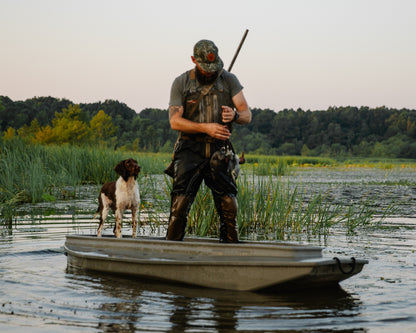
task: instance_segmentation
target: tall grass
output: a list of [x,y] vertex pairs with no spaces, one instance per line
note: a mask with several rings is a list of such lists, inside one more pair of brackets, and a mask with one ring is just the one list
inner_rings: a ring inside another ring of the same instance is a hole
[[0,212],[3,219],[9,222],[15,214],[16,208],[22,202],[38,202],[54,200],[58,197],[63,198],[72,198],[76,197],[79,186],[86,183],[101,184],[117,178],[113,168],[119,161],[131,157],[137,159],[142,167],[141,176],[154,173],[162,173],[170,158],[169,154],[151,154],[114,151],[114,150],[85,147],[79,147],[67,145],[63,146],[46,146],[35,144],[29,144],[19,139],[1,142],[0,149]]
[[297,156],[277,156],[255,155],[250,155],[245,156],[247,164],[259,164],[278,165],[280,164],[288,166],[314,165],[319,166],[323,166],[336,165],[338,162],[334,159],[322,157]]
[[[15,215],[18,205],[24,202],[36,202],[76,197],[80,185],[89,183],[101,184],[118,178],[113,168],[119,161],[130,157],[137,159],[142,168],[139,178],[143,200],[141,212],[143,218],[153,228],[157,228],[166,223],[169,210],[169,198],[171,179],[165,176],[165,186],[159,184],[164,170],[170,160],[170,154],[156,154],[116,151],[107,149],[69,146],[45,146],[28,144],[20,140],[1,142],[0,163],[0,221],[10,222]],[[338,223],[344,225],[349,233],[362,226],[372,225],[375,211],[371,209],[371,201],[365,200],[348,208],[331,202],[325,193],[310,194],[296,186],[292,186],[282,175],[289,173],[291,166],[303,164],[325,165],[332,160],[304,158],[294,159],[290,157],[249,156],[238,181],[239,190],[238,201],[238,226],[240,235],[247,237],[260,234],[279,239],[298,233],[327,233],[330,228]],[[201,236],[218,236],[218,218],[213,200],[207,187],[203,186],[198,193],[189,216],[188,233]],[[393,210],[386,209],[386,215]]]
[[[328,195],[320,192],[308,194],[305,188],[302,192],[299,186],[293,186],[284,178],[271,175],[267,177],[253,174],[245,175],[238,181],[239,193],[237,199],[239,208],[237,221],[240,236],[247,238],[260,237],[278,239],[285,239],[295,234],[306,233],[310,235],[318,235],[327,234],[332,227],[339,225],[344,226],[349,234],[354,233],[357,228],[364,227],[376,226],[386,217],[394,212],[394,205],[389,205],[384,214],[376,219],[376,211],[371,208],[371,200],[366,198],[347,207],[341,204],[333,204]],[[196,198],[189,216],[187,232],[200,236],[218,236],[219,231],[218,218],[213,201],[208,188],[203,186]]]

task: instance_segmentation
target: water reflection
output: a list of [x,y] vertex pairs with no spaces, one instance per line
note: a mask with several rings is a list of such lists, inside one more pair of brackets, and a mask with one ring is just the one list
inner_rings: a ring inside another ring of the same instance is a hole
[[[21,331],[28,327],[33,332],[186,332],[363,332],[367,331],[414,332],[416,320],[416,279],[414,274],[416,265],[416,188],[412,186],[386,186],[391,182],[401,181],[404,177],[395,174],[384,179],[384,173],[378,172],[380,181],[385,179],[387,185],[379,188],[367,182],[365,186],[360,186],[365,174],[344,172],[340,173],[312,172],[302,176],[309,188],[331,189],[335,199],[340,200],[355,192],[368,193],[376,199],[375,204],[382,206],[392,200],[399,200],[401,205],[397,216],[383,223],[383,228],[358,230],[356,235],[345,236],[345,230],[334,228],[327,236],[315,236],[299,235],[292,239],[326,247],[325,251],[328,256],[353,256],[370,260],[369,265],[357,276],[342,283],[345,289],[323,290],[317,293],[290,293],[282,294],[223,291],[186,287],[88,272],[75,272],[67,270],[67,259],[60,250],[65,242],[65,235],[77,233],[94,233],[98,222],[92,218],[96,208],[96,191],[85,191],[92,196],[78,200],[22,205],[21,214],[12,224],[0,226],[0,331]],[[403,183],[414,181],[414,171],[407,173]],[[352,177],[348,192],[342,192],[346,187],[341,185]]]
[[71,268],[67,268],[68,276],[74,285],[79,278],[84,284],[87,277],[94,280],[96,285],[97,298],[102,300],[97,309],[98,328],[105,332],[135,332],[139,331],[184,332],[185,328],[190,331],[209,332],[256,331],[280,331],[284,330],[303,331],[315,331],[319,328],[329,332],[335,331],[341,327],[359,332],[364,331],[354,320],[360,315],[361,301],[339,287],[311,292],[289,292],[277,294],[266,292],[248,292],[226,291],[176,285],[134,278],[98,274]]

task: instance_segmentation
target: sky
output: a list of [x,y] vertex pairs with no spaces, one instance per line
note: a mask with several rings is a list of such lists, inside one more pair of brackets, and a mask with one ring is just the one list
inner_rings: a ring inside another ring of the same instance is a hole
[[0,0],[0,95],[7,96],[15,101],[44,96],[69,99],[74,103],[90,103],[112,99],[126,104],[137,112],[147,108],[167,109],[171,84],[177,76],[193,67],[191,59],[194,44],[201,39],[209,39],[215,42],[227,70],[246,28],[249,32],[232,70],[244,87],[244,93],[251,108],[271,109],[277,112],[284,109],[325,110],[332,106],[360,106],[416,109],[416,0],[214,0],[206,1],[170,0],[166,1],[152,0]]

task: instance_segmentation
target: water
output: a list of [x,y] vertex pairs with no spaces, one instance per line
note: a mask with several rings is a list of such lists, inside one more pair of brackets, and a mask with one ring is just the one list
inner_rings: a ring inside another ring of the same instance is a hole
[[[0,230],[0,332],[114,332],[378,332],[416,332],[416,241],[415,186],[405,184],[414,181],[414,170],[384,172],[379,170],[358,174],[353,171],[324,171],[309,171],[292,176],[294,183],[301,178],[303,183],[324,188],[340,199],[365,195],[374,195],[378,201],[395,200],[401,203],[398,215],[388,219],[382,229],[361,231],[348,237],[343,229],[335,229],[326,237],[299,237],[300,241],[325,247],[324,255],[364,258],[370,261],[360,274],[342,282],[339,289],[313,292],[274,294],[215,290],[166,284],[153,281],[81,271],[68,270],[63,249],[66,234],[95,232],[98,222],[91,219],[95,209],[96,188],[84,188],[92,195],[84,200],[56,203],[54,212],[45,204],[37,205],[45,214],[23,217],[10,228],[4,227]],[[132,232],[127,227],[123,232]]]

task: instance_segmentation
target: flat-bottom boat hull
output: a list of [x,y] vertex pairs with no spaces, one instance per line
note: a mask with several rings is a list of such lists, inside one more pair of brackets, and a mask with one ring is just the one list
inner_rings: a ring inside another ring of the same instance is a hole
[[244,242],[236,244],[221,244],[212,240],[193,239],[182,242],[174,242],[153,238],[128,238],[118,239],[111,237],[98,238],[94,236],[72,235],[67,237],[65,248],[68,259],[68,267],[78,268],[116,274],[124,274],[165,281],[215,288],[232,290],[251,291],[269,288],[287,287],[306,288],[335,284],[360,272],[368,261],[357,259],[322,259],[321,248],[268,242]]

